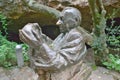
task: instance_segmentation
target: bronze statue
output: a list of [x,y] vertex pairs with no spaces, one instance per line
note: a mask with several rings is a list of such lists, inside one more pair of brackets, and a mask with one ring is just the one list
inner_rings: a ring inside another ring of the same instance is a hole
[[81,16],[80,12],[76,9],[71,7],[66,7],[61,13],[60,17],[57,23],[55,24],[59,25],[59,26],[61,33],[55,40],[50,39],[49,37],[42,33],[40,26],[36,23],[29,23],[26,25],[25,25],[23,29],[19,31],[20,33],[20,38],[23,42],[27,43],[30,47],[32,52],[31,52],[30,56],[34,66],[43,69],[50,70],[54,69],[55,70],[63,68],[69,66],[67,65],[72,65],[80,61],[80,58],[81,60],[83,56],[85,56],[87,50],[86,49],[85,43],[85,39],[82,32],[78,28],[80,24],[81,20]]
[[30,53],[29,53],[32,65],[36,68],[38,68],[42,69],[46,71],[51,70],[49,71],[54,71],[61,70],[76,64],[80,62],[81,59],[83,59],[87,52],[86,46],[85,43],[88,43],[93,40],[92,39],[90,35],[82,28],[79,26],[81,22],[81,13],[75,8],[71,7],[67,7],[61,12],[60,17],[57,23],[55,24],[59,25],[60,30],[61,34],[54,40],[50,39],[49,37],[42,33],[40,26],[36,23],[29,23],[22,28],[24,29],[19,30],[20,38],[23,42],[27,43],[30,47]]

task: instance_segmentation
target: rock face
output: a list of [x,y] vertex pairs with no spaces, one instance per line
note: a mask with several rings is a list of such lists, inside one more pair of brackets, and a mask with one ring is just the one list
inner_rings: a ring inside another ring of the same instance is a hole
[[98,67],[95,71],[94,70],[88,80],[115,80],[113,76],[111,75],[110,74],[108,70],[104,68],[100,67]]
[[20,69],[21,68],[17,68],[10,70],[6,70],[2,68],[0,68],[0,80],[120,80],[120,73],[114,71],[110,71],[102,67],[98,67],[96,70],[92,70],[92,73],[90,67],[85,67],[87,66],[86,64],[82,64],[81,68],[81,72],[77,72],[77,70],[75,74],[71,74],[75,71],[75,68],[70,71],[72,72],[68,73],[69,71],[66,70],[67,74],[66,72],[66,75],[62,75],[62,71],[61,74],[59,71],[59,75],[55,75],[57,74],[57,72],[52,74],[53,75],[49,75],[49,72],[47,75],[47,79],[39,79],[38,74],[33,71],[34,70],[28,67],[24,67]]
[[10,70],[6,70],[2,68],[0,68],[0,80],[39,80],[38,77],[38,76],[34,71],[34,70],[28,67],[22,67],[24,68],[19,69],[21,68],[17,68]]
[[[56,22],[59,15],[59,11],[56,11],[58,10],[62,10],[64,7],[69,6],[75,7],[79,9],[81,11],[82,15],[82,22],[81,26],[85,28],[86,29],[91,32],[92,30],[92,19],[89,7],[88,6],[88,1],[86,0],[6,0],[0,0],[0,12],[7,16],[8,24],[8,29],[10,33],[9,37],[10,36],[18,36],[18,29],[22,28],[25,25],[30,22],[39,23],[39,25],[43,27],[44,26],[54,26]],[[113,13],[113,9],[118,9],[120,4],[119,0],[103,0],[105,5],[106,5],[106,9],[108,13],[107,15],[111,14]],[[120,17],[119,13],[120,11],[120,9],[116,15],[116,17]],[[18,38],[16,37],[15,37],[16,39]],[[54,7],[55,9],[53,9]],[[55,10],[56,8],[57,10]],[[52,32],[54,32],[53,30]],[[51,7],[53,8],[50,8]]]
[[[17,21],[18,19],[22,25],[21,21],[24,22],[20,19],[23,18],[25,19],[22,19],[26,22],[27,20],[32,21],[28,19],[34,19],[33,21],[41,20],[39,21],[40,22],[41,22],[41,25],[42,23],[41,21],[42,21],[45,23],[47,22],[49,24],[53,24],[52,20],[53,21],[56,22],[52,19],[56,19],[58,17],[59,13],[60,12],[52,8],[42,5],[40,5],[44,2],[42,2],[38,0],[39,1],[31,0],[12,0],[4,1],[6,0],[1,0],[0,3],[0,12],[4,14],[6,16],[7,16],[8,19]],[[48,21],[46,20],[51,19]],[[38,18],[37,20],[35,19]],[[16,24],[17,26],[17,23]]]
[[[49,26],[47,25],[54,26],[56,22],[59,15],[59,11],[56,10],[52,8],[42,5],[43,4],[45,4],[45,2],[41,1],[37,0],[39,1],[29,0],[10,0],[4,1],[6,0],[0,0],[0,12],[6,16],[7,17],[8,25],[7,30],[8,28],[8,34],[9,32],[8,36],[10,37],[9,40],[13,40],[14,41],[19,42],[18,31],[18,29],[20,29],[25,25],[28,23],[39,23],[39,25],[43,27],[44,26]],[[2,29],[1,26],[0,29]],[[54,32],[53,30],[52,32]]]
[[[93,30],[92,29],[92,19],[89,7],[87,6],[89,6],[88,1],[89,0],[49,0],[48,5],[49,6],[50,6],[57,9],[58,10],[62,10],[64,7],[69,6],[75,7],[79,9],[81,11],[82,15],[82,22],[81,26],[88,30],[89,31]],[[119,4],[120,4],[119,0],[103,0],[103,2],[107,11],[107,16],[111,14],[113,14],[113,9],[117,9],[120,8]],[[120,17],[119,12],[120,14],[120,9],[115,15],[114,17]]]
[[[47,74],[41,75],[38,77],[38,74],[33,71],[34,70],[28,67],[19,68],[15,68],[11,70],[6,70],[2,68],[0,68],[0,79],[3,80],[70,80],[68,79],[73,80],[88,80],[86,79],[90,76],[92,69],[91,67],[87,67],[89,66],[85,63],[81,62],[78,64],[77,63],[77,67],[75,66],[73,66],[69,68],[64,71],[52,72],[47,72]],[[45,78],[42,77],[44,76]]]

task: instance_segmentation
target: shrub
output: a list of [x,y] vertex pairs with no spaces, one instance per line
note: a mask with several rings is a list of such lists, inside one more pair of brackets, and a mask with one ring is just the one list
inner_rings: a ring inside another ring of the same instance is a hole
[[[17,63],[16,56],[15,48],[17,44],[16,42],[11,42],[6,39],[7,31],[7,22],[6,17],[2,14],[0,12],[0,21],[2,28],[4,31],[6,35],[4,36],[2,36],[2,32],[0,29],[0,66],[7,68],[11,67],[16,66]],[[22,51],[24,59],[25,62],[29,60],[29,58],[27,54],[28,48],[29,47],[25,44],[22,44],[23,48],[22,46],[23,50],[23,53]]]
[[109,55],[107,60],[103,62],[103,66],[104,64],[108,69],[112,69],[120,72],[120,57],[118,55],[114,56],[113,54],[109,54]]
[[[5,36],[2,36],[0,33],[0,40],[1,38],[0,43],[0,66],[7,68],[9,67],[16,66],[17,62],[16,59],[16,55],[15,48],[17,44],[16,42],[11,42],[7,40]],[[29,59],[28,54],[27,56],[28,46],[26,44],[22,44],[23,53],[22,51],[24,59],[24,60],[26,63]]]
[[17,44],[18,43],[6,41],[8,40],[3,36],[0,34],[0,40],[1,38],[0,43],[0,66],[7,67],[15,65],[16,63],[15,49],[15,47]]
[[7,20],[5,16],[1,13],[0,14],[0,23],[1,27],[4,31],[7,36]]

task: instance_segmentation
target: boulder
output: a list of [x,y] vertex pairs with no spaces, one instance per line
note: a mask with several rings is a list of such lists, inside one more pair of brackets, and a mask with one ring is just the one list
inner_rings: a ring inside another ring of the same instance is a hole
[[[12,70],[1,68],[0,66],[0,79],[2,80],[120,80],[120,73],[117,72],[112,70],[109,70],[103,67],[98,67],[95,69],[91,69],[93,68],[89,66],[88,68],[88,65],[85,63],[81,62],[77,65],[79,65],[79,67],[72,66],[72,67],[67,69],[64,71],[52,72],[50,72],[45,75],[42,75],[47,78],[43,78],[42,76],[42,79],[40,79],[40,75],[39,77],[37,73],[36,74],[34,70],[26,66],[27,67],[18,68],[10,69]],[[70,68],[71,70],[71,71],[69,70]],[[78,71],[81,70],[80,72]]]
[[6,69],[0,68],[0,80],[39,80],[39,78],[37,74],[37,73],[34,72],[34,70],[28,67],[24,67],[22,68],[15,68],[10,70]]
[[103,67],[98,67],[96,70],[92,71],[92,72],[89,78],[87,79],[90,80],[120,80],[120,75],[119,77],[120,74],[117,72],[110,70],[107,69]]
[[8,76],[7,77],[4,69],[0,67],[0,79],[3,80],[10,80]]

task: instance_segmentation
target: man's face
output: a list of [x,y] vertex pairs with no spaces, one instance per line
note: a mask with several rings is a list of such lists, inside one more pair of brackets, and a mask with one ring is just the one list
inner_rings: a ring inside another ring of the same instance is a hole
[[77,20],[73,13],[69,12],[69,10],[65,10],[67,11],[63,11],[61,14],[57,23],[58,26],[59,24],[60,32],[64,33],[69,31],[75,27],[77,26]]

